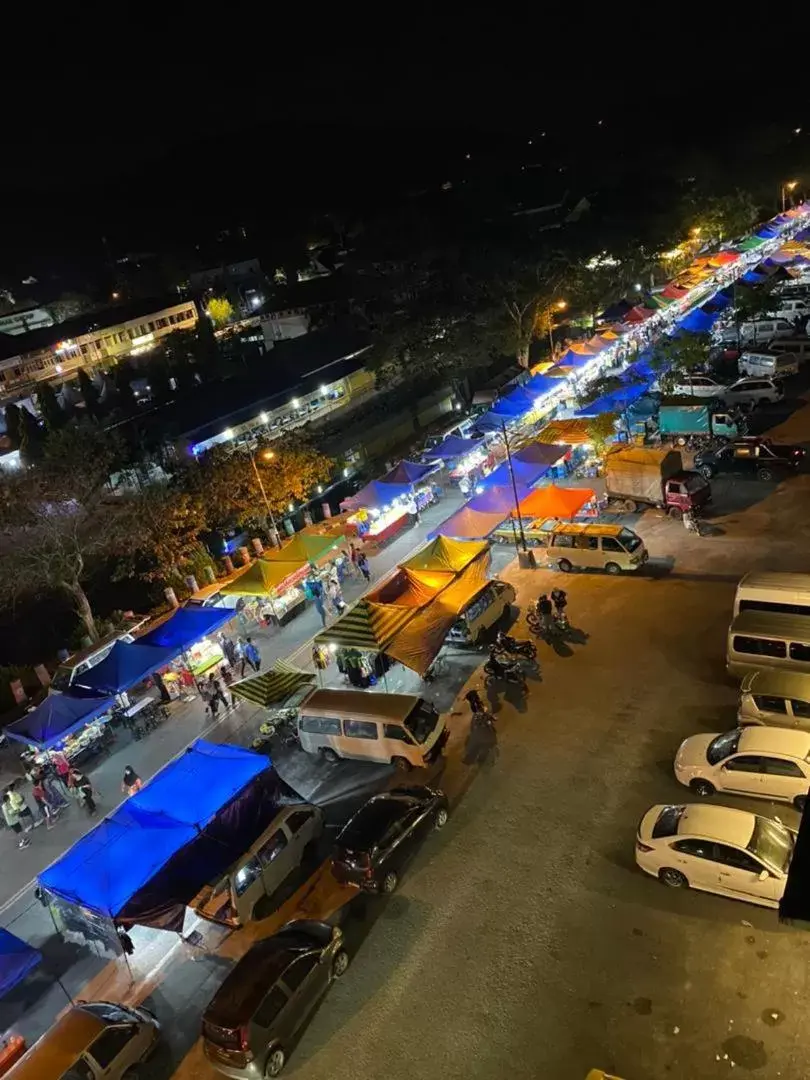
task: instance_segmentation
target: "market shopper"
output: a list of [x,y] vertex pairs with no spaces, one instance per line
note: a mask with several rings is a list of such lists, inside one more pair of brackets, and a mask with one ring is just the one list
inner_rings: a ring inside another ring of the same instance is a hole
[[61,807],[52,802],[49,793],[46,789],[42,770],[37,770],[32,780],[32,796],[37,805],[41,818],[46,824],[46,828],[50,829],[57,820]]
[[94,816],[97,808],[91,783],[88,777],[75,767],[71,767],[68,778],[69,789],[76,794],[74,795],[87,811],[89,816]]
[[327,595],[330,603],[338,616],[341,616],[346,606],[339,584],[336,580],[330,578],[327,584]]
[[239,698],[232,692],[232,687],[234,680],[234,676],[230,667],[223,665],[220,670],[221,679],[224,685],[225,689],[229,691],[230,697],[230,705],[235,708],[239,706],[240,702]]
[[33,814],[24,797],[16,788],[16,784],[12,784],[8,792],[9,800],[14,809],[25,832],[28,832],[42,822],[34,820]]
[[210,698],[212,705],[215,700],[220,703],[227,709],[228,703],[224,695],[220,681],[216,676],[216,673],[212,671],[209,675],[208,682],[210,690]]
[[18,839],[18,848],[23,849],[30,845],[30,839],[23,835],[23,829],[19,819],[19,815],[12,805],[10,798],[11,792],[7,790],[4,794],[2,804],[2,812],[4,820],[9,829],[14,832]]
[[143,786],[143,782],[131,765],[127,765],[124,771],[121,789],[127,796],[131,796],[140,791]]
[[248,635],[243,648],[244,656],[254,671],[259,672],[261,665],[261,656],[256,646],[252,641],[251,637]]
[[66,755],[60,751],[52,751],[50,757],[57,779],[60,784],[65,795],[68,795],[68,778],[70,770],[70,764]]
[[364,551],[360,551],[357,556],[357,566],[367,583],[369,583],[371,579],[371,574],[367,556]]
[[231,667],[235,666],[236,660],[236,646],[232,639],[228,638],[224,633],[220,633],[219,637],[219,641],[223,654],[226,658],[228,663]]

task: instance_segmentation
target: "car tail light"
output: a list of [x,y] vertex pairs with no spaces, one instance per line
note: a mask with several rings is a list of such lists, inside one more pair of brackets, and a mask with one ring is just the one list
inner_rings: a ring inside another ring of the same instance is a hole
[[249,1029],[247,1025],[243,1025],[238,1029],[238,1033],[240,1042],[240,1048],[246,1053],[246,1057],[249,1053]]
[[654,850],[652,846],[645,844],[639,839],[637,837],[636,843],[636,847],[637,851],[644,853],[649,853]]

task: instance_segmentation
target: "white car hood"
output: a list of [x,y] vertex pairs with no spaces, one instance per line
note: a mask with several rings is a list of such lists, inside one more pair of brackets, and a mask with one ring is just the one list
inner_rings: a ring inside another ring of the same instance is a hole
[[686,769],[705,769],[710,767],[706,755],[707,750],[709,746],[719,733],[708,733],[695,735],[684,740],[679,747],[675,761],[675,771]]

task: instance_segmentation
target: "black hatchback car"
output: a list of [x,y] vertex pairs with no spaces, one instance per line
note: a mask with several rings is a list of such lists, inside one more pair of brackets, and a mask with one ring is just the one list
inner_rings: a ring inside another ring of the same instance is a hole
[[765,482],[798,469],[806,453],[802,447],[788,444],[776,444],[765,438],[750,437],[738,439],[718,449],[701,451],[695,457],[695,467],[707,480],[721,473],[741,475],[753,475]]
[[355,885],[367,891],[389,894],[395,892],[402,870],[432,830],[442,828],[448,820],[448,800],[443,792],[427,787],[401,787],[372,797],[348,822],[337,838],[332,860],[333,874],[342,883]]
[[298,921],[287,925],[278,933],[255,944],[231,971],[205,1010],[202,1023],[203,1047],[206,1058],[217,1071],[236,1080],[262,1080],[266,1077],[277,1077],[282,1070],[293,1042],[334,980],[344,974],[349,962],[340,929],[320,922]]

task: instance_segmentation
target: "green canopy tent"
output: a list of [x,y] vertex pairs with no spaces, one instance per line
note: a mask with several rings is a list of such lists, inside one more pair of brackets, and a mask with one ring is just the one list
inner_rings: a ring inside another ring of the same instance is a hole
[[282,702],[287,702],[293,695],[315,683],[315,675],[299,669],[282,660],[277,660],[268,671],[233,684],[230,689],[233,694],[263,708],[269,708]]

